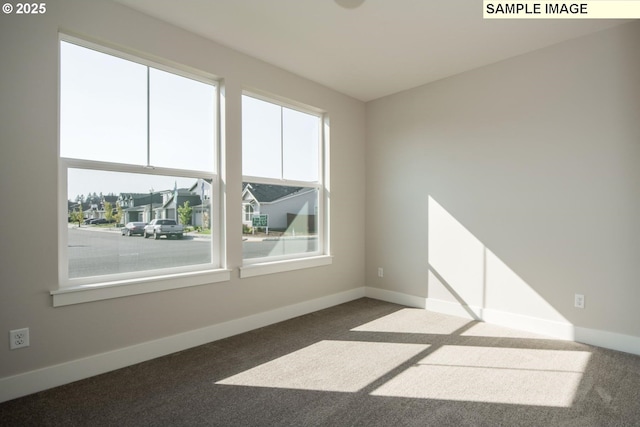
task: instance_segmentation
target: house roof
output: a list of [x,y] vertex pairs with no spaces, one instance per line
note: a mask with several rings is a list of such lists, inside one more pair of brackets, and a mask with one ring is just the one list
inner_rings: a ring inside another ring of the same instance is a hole
[[117,201],[119,197],[115,195],[105,195],[107,196],[103,196],[102,199],[105,202],[109,202],[113,204]]
[[198,179],[188,190],[191,192],[200,191],[200,188],[197,186],[201,183],[199,182],[203,182],[206,183],[208,187],[210,187],[212,182],[212,180],[210,179]]
[[[177,204],[181,206],[188,200],[191,207],[199,205],[202,203],[201,199],[199,195],[187,194],[182,194],[178,193],[178,197]],[[164,207],[166,207],[172,203],[175,198],[175,194],[165,202]]]
[[[120,198],[123,200],[133,200],[133,205],[136,206],[147,205],[149,204],[151,193],[121,193]],[[162,203],[162,194],[159,192],[154,192],[152,198],[153,204]]]
[[292,187],[268,184],[250,183],[243,183],[244,190],[248,189],[257,201],[263,203],[269,203],[300,191],[305,187]]
[[137,199],[143,197],[149,197],[149,193],[121,193],[119,197],[123,199]]

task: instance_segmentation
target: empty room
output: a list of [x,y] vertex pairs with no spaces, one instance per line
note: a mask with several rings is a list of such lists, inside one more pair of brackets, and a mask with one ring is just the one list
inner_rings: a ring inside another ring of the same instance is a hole
[[[28,4],[7,0],[0,15],[0,180],[4,230],[0,261],[0,374],[0,425],[381,425],[515,425],[640,426],[640,152],[640,24],[635,1],[521,2],[390,0],[55,0]],[[605,2],[621,9],[601,9]]]

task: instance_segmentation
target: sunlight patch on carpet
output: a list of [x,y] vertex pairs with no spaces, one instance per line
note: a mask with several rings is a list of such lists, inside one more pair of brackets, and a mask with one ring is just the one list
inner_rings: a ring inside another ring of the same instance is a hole
[[462,333],[461,336],[478,337],[489,337],[508,338],[531,339],[557,340],[557,338],[547,336],[521,330],[508,328],[488,323],[480,322],[470,328]]
[[469,323],[470,321],[461,317],[447,316],[427,311],[423,309],[411,308],[405,308],[352,329],[350,331],[363,332],[403,333],[449,335]]
[[229,385],[343,392],[355,392],[360,390],[387,373],[427,349],[430,345],[414,344],[388,343],[345,341],[332,341],[328,340],[319,342],[215,383]]
[[571,407],[590,358],[590,352],[528,349],[460,346],[444,346],[375,390],[372,395],[381,396],[448,400],[558,407]]

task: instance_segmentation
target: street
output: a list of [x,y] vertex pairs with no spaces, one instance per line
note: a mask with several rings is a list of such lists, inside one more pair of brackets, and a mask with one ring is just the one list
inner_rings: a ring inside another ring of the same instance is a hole
[[211,263],[211,245],[209,239],[195,239],[187,236],[182,239],[146,239],[141,236],[126,237],[121,235],[120,231],[100,231],[86,227],[86,229],[68,228],[68,236],[69,278],[83,277],[176,267],[199,264]]
[[[146,239],[141,236],[123,237],[119,231],[100,229],[89,226],[78,229],[74,227],[68,229],[69,278],[96,276],[210,263],[212,254],[210,239],[200,237],[196,238],[187,235],[182,239]],[[311,252],[317,250],[318,244],[317,236],[309,237],[291,237],[258,239],[243,242],[243,257],[249,259],[288,254]]]

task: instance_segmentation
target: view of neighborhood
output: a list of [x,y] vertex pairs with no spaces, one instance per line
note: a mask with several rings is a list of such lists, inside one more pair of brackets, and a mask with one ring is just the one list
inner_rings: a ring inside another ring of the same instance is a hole
[[206,180],[197,179],[190,188],[177,188],[157,191],[151,190],[147,193],[133,193],[123,192],[117,195],[113,194],[106,195],[93,193],[86,195],[78,195],[75,200],[68,200],[69,221],[78,224],[112,223],[124,225],[130,222],[150,222],[153,218],[172,219],[184,225],[189,225],[205,230],[210,228],[211,183]]
[[[210,230],[211,208],[211,184],[208,180],[197,179],[190,188],[177,188],[157,191],[151,190],[147,193],[139,193],[123,192],[117,195],[113,194],[92,193],[76,196],[75,200],[68,200],[69,222],[80,225],[113,224],[123,226],[130,222],[149,222],[154,219],[174,219],[176,223],[202,230]],[[254,227],[264,231],[279,232],[294,235],[314,235],[317,229],[318,191],[312,187],[293,187],[244,182],[242,191],[243,231],[247,234],[255,234]]]
[[[150,191],[146,193],[124,192],[113,194],[89,193],[68,201],[68,214],[69,278],[74,278],[198,264],[211,263],[211,182],[205,179],[197,179],[188,187]],[[318,251],[317,231],[318,191],[315,187],[293,187],[244,182],[242,192],[243,254],[248,259]],[[175,240],[170,250],[165,245],[155,246],[144,239],[124,239],[120,240],[121,236],[140,236]],[[176,224],[177,229],[171,232],[154,228],[154,224]]]
[[[215,212],[212,208],[212,179],[193,179],[147,174],[138,174],[70,168],[68,180],[70,189],[90,188],[94,185],[100,189],[129,188],[139,191],[101,192],[88,191],[67,201],[68,223],[67,241],[68,249],[68,278],[72,279],[180,267],[213,264],[212,226]],[[320,249],[318,234],[319,189],[315,187],[277,185],[252,182],[242,182],[242,209],[243,259],[250,260],[316,252]],[[169,246],[152,242],[160,239],[173,241]],[[138,190],[148,188],[147,192]]]

